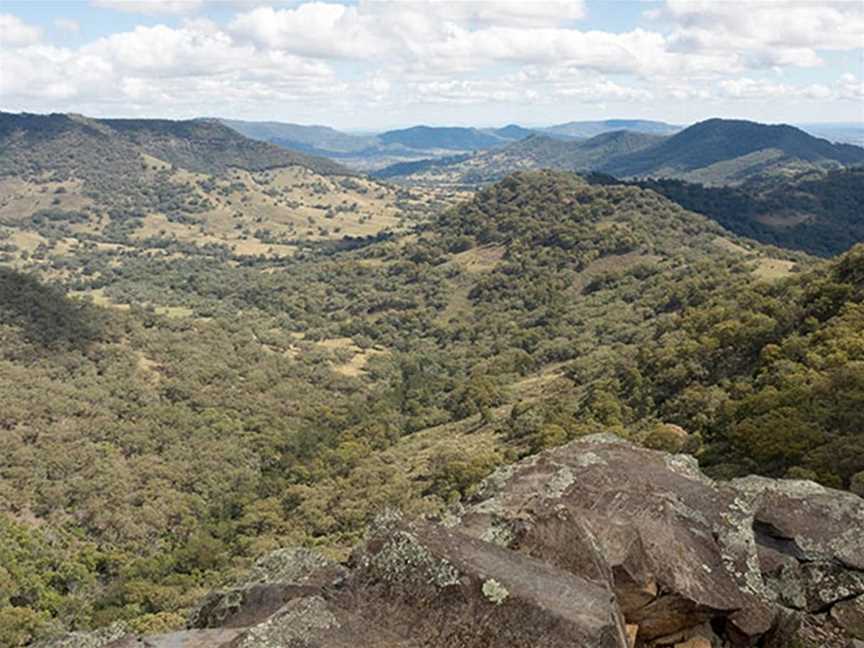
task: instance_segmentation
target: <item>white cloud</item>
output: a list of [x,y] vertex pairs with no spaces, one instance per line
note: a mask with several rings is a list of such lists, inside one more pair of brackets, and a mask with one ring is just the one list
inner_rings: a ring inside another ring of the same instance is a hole
[[391,44],[377,39],[375,26],[368,17],[361,14],[357,8],[338,4],[310,2],[293,9],[275,10],[271,7],[262,7],[236,17],[230,25],[233,33],[247,38],[259,46],[288,51],[299,54],[327,58],[369,58],[386,52]]
[[0,14],[0,46],[14,46],[29,45],[38,42],[41,35],[40,30],[36,27],[28,25],[15,16],[10,14]]
[[739,99],[755,99],[759,100],[783,98],[788,99],[801,98],[818,100],[834,97],[834,91],[824,84],[811,84],[803,86],[768,82],[746,78],[722,80],[718,85],[721,95],[728,98]]
[[233,35],[264,48],[279,49],[303,56],[394,63],[411,66],[415,70],[435,70],[441,75],[466,71],[498,63],[515,64],[575,65],[611,73],[666,74],[696,74],[724,72],[730,69],[728,57],[713,55],[682,55],[669,52],[665,36],[638,28],[624,33],[585,31],[559,25],[582,14],[581,4],[513,3],[483,3],[483,20],[477,19],[479,3],[428,2],[422,3],[362,2],[356,6],[311,2],[292,9],[259,8],[236,16],[229,26]]
[[198,11],[204,4],[203,0],[91,0],[91,5],[100,8],[108,9],[130,13],[149,15],[164,14],[183,14]]
[[556,26],[573,21],[582,19],[587,15],[583,0],[557,1],[541,1],[529,2],[522,0],[415,0],[411,3],[400,0],[361,0],[359,6],[361,13],[380,17],[386,20],[394,16],[410,14],[430,18],[438,22],[447,22],[472,27],[508,26],[526,29]]
[[[864,79],[855,77],[853,74],[846,73],[840,77],[838,94],[841,99],[846,99],[860,101],[864,106]],[[860,112],[864,112],[864,108],[861,108]]]
[[861,48],[864,40],[864,3],[858,1],[762,0],[756,2],[737,0],[666,0],[664,10],[652,12],[653,17],[670,20],[674,26],[670,41],[670,48],[681,52],[725,53],[741,61],[745,66],[756,69],[778,66],[817,67],[824,63],[818,51],[847,51]]
[[486,104],[490,102],[500,102],[517,103],[532,102],[538,99],[536,91],[504,80],[499,81],[491,80],[486,81],[474,80],[447,80],[439,81],[414,82],[410,84],[412,92],[412,100],[421,103],[461,105],[478,104]]
[[327,64],[277,51],[259,51],[249,45],[235,44],[229,35],[205,21],[195,21],[180,29],[161,26],[143,27],[97,40],[77,49],[34,45],[1,51],[5,74],[0,75],[0,93],[6,102],[66,108],[72,103],[100,103],[108,105],[142,104],[157,109],[208,111],[217,106],[263,101],[284,102],[311,102],[329,100],[347,90]]
[[[792,82],[788,68],[826,68],[847,50],[861,51],[862,3],[769,0],[744,4],[734,1],[668,0],[654,21],[617,32],[592,29],[583,2],[524,2],[457,0],[359,0],[355,5],[330,1],[264,0],[218,0],[236,10],[232,18],[214,20],[225,13],[199,13],[212,0],[91,0],[92,5],[125,11],[170,16],[170,25],[140,26],[71,48],[42,45],[39,30],[10,15],[0,14],[0,91],[4,104],[38,109],[87,111],[88,105],[112,112],[138,109],[142,114],[238,114],[290,109],[304,111],[321,123],[336,110],[353,115],[422,106],[488,107],[491,113],[507,105],[555,110],[564,105],[583,105],[599,112],[605,106],[634,106],[637,111],[688,104],[752,105],[758,100],[791,99],[795,105],[822,105],[842,99],[862,101],[861,75],[830,81],[832,74],[803,83]],[[78,23],[58,17],[53,24],[58,30],[74,31]]]

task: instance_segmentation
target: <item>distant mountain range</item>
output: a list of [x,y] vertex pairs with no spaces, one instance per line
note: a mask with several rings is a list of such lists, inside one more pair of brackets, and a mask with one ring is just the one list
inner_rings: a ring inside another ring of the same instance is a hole
[[393,165],[372,173],[378,178],[388,178],[409,177],[413,180],[429,184],[474,184],[496,181],[516,171],[547,168],[570,171],[590,171],[604,165],[608,160],[652,146],[663,140],[661,136],[625,131],[614,131],[599,135],[588,140],[574,140],[564,141],[543,135],[533,135],[503,148],[484,152],[473,156],[466,155]]
[[551,136],[562,136],[580,138],[590,138],[607,132],[623,130],[656,135],[670,135],[680,131],[682,127],[658,121],[640,120],[629,120],[615,119],[602,121],[575,121],[540,129],[544,133]]
[[[409,169],[416,173],[417,166],[391,167],[395,164],[418,163],[420,168],[437,168],[440,164],[429,160],[440,160],[441,164],[452,164],[454,156],[477,155],[506,148],[521,140],[538,136],[571,143],[567,146],[555,148],[554,144],[534,142],[524,151],[530,158],[538,153],[537,148],[546,148],[556,162],[552,167],[566,169],[582,169],[587,164],[596,164],[604,150],[609,156],[634,152],[629,146],[636,142],[598,140],[577,152],[577,143],[605,134],[621,131],[663,137],[675,135],[689,129],[661,121],[622,119],[575,121],[544,127],[530,128],[515,124],[497,128],[441,127],[422,125],[370,134],[352,134],[321,125],[304,125],[289,123],[208,119],[203,121],[220,122],[247,137],[310,155],[329,158],[360,171],[377,171],[391,166],[380,177],[393,177]],[[802,124],[799,130],[835,143],[864,144],[864,126],[852,123],[844,124]],[[743,161],[745,167],[757,166],[764,160]],[[709,176],[726,175],[711,168]],[[506,157],[511,160],[518,150],[507,152]],[[681,142],[674,142],[673,147],[678,148]],[[616,147],[619,143],[624,147],[619,151]],[[655,163],[646,161],[649,167]]]
[[305,126],[296,124],[272,122],[250,122],[231,120],[206,120],[219,121],[246,136],[309,154],[334,159],[359,170],[376,170],[394,163],[413,162],[435,158],[500,149],[525,138],[540,135],[564,141],[571,141],[621,129],[642,133],[666,135],[679,131],[679,127],[664,123],[640,120],[619,120],[572,122],[544,128],[528,128],[515,124],[498,128],[434,127],[423,125],[387,131],[373,135],[352,135],[324,126]]
[[846,144],[836,144],[814,137],[799,129],[788,125],[766,125],[747,121],[712,119],[691,126],[670,136],[665,136],[622,130],[602,134],[587,140],[558,141],[546,136],[533,136],[498,150],[487,151],[465,158],[433,163],[417,170],[389,168],[378,171],[377,176],[391,178],[404,177],[407,181],[424,184],[461,185],[493,181],[519,170],[547,168],[574,171],[597,171],[621,178],[648,177],[676,178],[711,185],[740,184],[756,176],[788,175],[814,169],[828,170],[864,164],[864,148]]

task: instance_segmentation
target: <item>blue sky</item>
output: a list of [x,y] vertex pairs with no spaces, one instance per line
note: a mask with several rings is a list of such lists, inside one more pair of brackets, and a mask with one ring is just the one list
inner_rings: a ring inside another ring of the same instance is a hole
[[767,122],[864,121],[864,1],[767,0],[752,2],[701,0],[519,2],[424,0],[411,1],[307,2],[269,0],[0,0],[0,109],[37,112],[77,112],[97,116],[197,117],[202,115],[326,124],[344,128],[387,128],[419,123],[458,125],[548,124],[580,119],[645,118],[687,123],[714,116],[754,119]]

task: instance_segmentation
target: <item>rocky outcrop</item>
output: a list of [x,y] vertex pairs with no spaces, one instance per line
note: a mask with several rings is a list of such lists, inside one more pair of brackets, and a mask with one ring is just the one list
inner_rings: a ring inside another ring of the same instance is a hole
[[638,643],[648,645],[674,645],[673,638],[706,622],[723,635],[710,641],[746,646],[767,641],[780,625],[779,614],[818,615],[864,591],[864,500],[853,494],[827,489],[812,482],[751,477],[730,482],[714,482],[703,475],[692,457],[641,449],[611,435],[595,435],[541,454],[497,472],[451,524],[470,535],[540,558],[559,567],[610,583],[628,624],[639,626]]
[[810,482],[754,478],[717,483],[703,476],[693,458],[636,447],[614,436],[595,434],[494,472],[465,506],[441,522],[403,520],[397,515],[382,516],[345,565],[331,563],[306,550],[281,550],[258,563],[247,581],[207,597],[191,616],[188,631],[145,638],[105,636],[104,641],[83,646],[174,648],[326,648],[489,648],[579,648],[728,648],[741,646],[847,648],[862,638],[864,615],[864,501],[855,495],[827,489]]

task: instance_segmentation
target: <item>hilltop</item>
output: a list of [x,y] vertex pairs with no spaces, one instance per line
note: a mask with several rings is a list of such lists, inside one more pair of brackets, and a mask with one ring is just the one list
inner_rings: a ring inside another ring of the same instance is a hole
[[501,137],[472,128],[415,126],[405,129],[388,131],[378,136],[379,140],[385,144],[398,144],[408,148],[422,150],[435,149],[458,150],[484,149],[501,145],[507,141]]
[[312,157],[243,137],[233,130],[218,123],[202,121],[139,120],[129,119],[94,119],[75,115],[55,114],[47,115],[0,113],[0,142],[2,149],[0,160],[0,175],[34,173],[49,170],[56,175],[62,172],[72,173],[80,177],[111,173],[119,175],[140,165],[140,155],[145,154],[188,171],[223,174],[230,168],[259,171],[282,167],[299,166],[321,174],[351,175],[350,171],[329,160]]
[[315,125],[303,125],[280,122],[261,122],[219,119],[221,123],[252,139],[267,141],[286,148],[307,151],[319,151],[326,154],[344,154],[363,150],[374,146],[378,140],[373,136],[360,136],[342,132],[327,126]]

